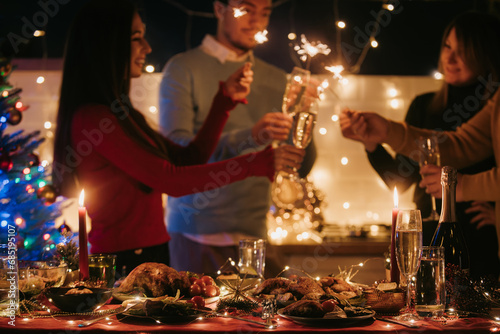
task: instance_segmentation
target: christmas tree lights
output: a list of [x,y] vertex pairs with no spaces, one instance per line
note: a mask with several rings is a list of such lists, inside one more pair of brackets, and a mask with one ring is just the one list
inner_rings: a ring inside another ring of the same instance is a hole
[[55,227],[55,219],[61,215],[64,201],[56,201],[56,193],[54,188],[49,184],[50,170],[41,165],[38,157],[35,151],[44,140],[38,131],[26,134],[21,130],[8,133],[8,125],[18,125],[23,117],[23,113],[28,107],[19,100],[22,89],[11,86],[8,82],[8,78],[13,69],[8,59],[0,57],[0,202],[0,243],[6,243],[8,227],[16,229],[15,237],[19,260],[39,260],[51,258],[55,253],[61,235]]

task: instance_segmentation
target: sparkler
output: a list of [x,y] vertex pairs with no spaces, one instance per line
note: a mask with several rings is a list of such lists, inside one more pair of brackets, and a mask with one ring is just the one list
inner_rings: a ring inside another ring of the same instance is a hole
[[[337,80],[339,83],[343,84],[347,83],[347,79],[343,77],[341,73],[344,71],[344,67],[341,65],[334,65],[332,66],[325,66],[325,69],[333,73],[333,78]],[[321,85],[321,88],[325,89],[330,88],[330,91],[336,96],[339,101],[343,101],[342,100],[335,91],[329,84],[328,80],[324,80]]]
[[343,78],[341,74],[343,72],[344,68],[342,65],[335,65],[333,66],[327,66],[324,68],[332,73],[333,73],[333,78],[336,79],[340,80]]
[[301,35],[301,45],[294,46],[294,49],[300,57],[299,57],[301,61],[306,62],[307,60],[306,69],[310,68],[309,67],[310,60],[314,57],[319,54],[327,55],[332,51],[327,45],[322,43],[319,41],[313,42],[309,42],[305,36],[306,35]]
[[245,8],[243,7],[239,7],[241,8],[233,8],[233,14],[235,18],[241,17],[242,16],[246,14],[247,14],[247,12]]
[[263,30],[256,33],[254,37],[256,42],[259,44],[262,44],[268,41],[268,40],[267,36],[268,32],[267,30]]

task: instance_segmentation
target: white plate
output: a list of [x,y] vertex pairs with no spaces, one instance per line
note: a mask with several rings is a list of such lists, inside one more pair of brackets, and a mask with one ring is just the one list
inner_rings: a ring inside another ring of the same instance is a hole
[[299,324],[317,326],[343,326],[351,323],[369,319],[375,315],[375,311],[373,311],[369,314],[344,318],[314,318],[286,315],[282,313],[283,309],[281,309],[276,312],[282,317],[288,319]]

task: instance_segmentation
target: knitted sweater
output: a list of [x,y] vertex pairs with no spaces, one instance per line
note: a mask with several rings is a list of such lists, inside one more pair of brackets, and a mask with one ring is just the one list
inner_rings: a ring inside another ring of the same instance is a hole
[[[440,112],[431,112],[429,107],[436,93],[427,93],[416,97],[411,104],[405,119],[406,123],[415,127],[442,131],[447,130],[454,130],[479,112],[481,105],[477,104],[472,107],[468,107],[466,113],[453,113],[454,106],[463,105],[465,100],[474,94],[477,87],[481,87],[481,82],[465,87],[449,87],[446,107]],[[394,158],[384,149],[382,145],[378,145],[377,149],[373,152],[367,153],[371,164],[391,190],[397,185],[398,192],[402,192],[415,183],[417,184],[414,191],[413,200],[424,218],[429,216],[431,209],[431,200],[430,195],[426,193],[424,188],[417,186],[421,179],[419,164],[411,159],[399,154]],[[471,224],[471,220],[476,214],[468,214],[464,211],[471,206],[471,202],[457,202],[456,207],[457,220],[460,224],[466,240],[471,260],[471,276],[478,277],[493,273],[497,276],[500,269],[500,262],[498,256],[498,244],[494,226],[484,226],[478,230],[477,223]],[[458,171],[463,174],[474,174],[488,170],[495,166],[494,157],[485,160]],[[430,244],[438,222],[424,222],[423,227],[424,245]],[[441,205],[441,200],[436,200],[436,208],[440,213]],[[454,114],[453,122],[449,122],[449,115]]]
[[[441,165],[449,165],[458,168],[464,168],[494,155],[498,167],[500,160],[500,89],[496,92],[479,113],[454,131],[445,131],[440,144]],[[497,166],[486,171],[471,175],[463,175],[462,180],[463,200],[495,201],[497,237],[500,241],[500,170]],[[390,121],[387,142],[397,152],[410,157],[417,148],[417,141],[420,136],[430,135],[433,131],[420,129],[403,123]]]
[[[85,204],[92,222],[92,228],[88,236],[92,253],[109,253],[157,245],[166,242],[170,239],[165,228],[161,194],[166,193],[171,196],[181,196],[200,191],[206,188],[214,189],[222,185],[241,180],[249,176],[266,176],[271,180],[274,175],[273,150],[269,149],[255,154],[244,155],[231,160],[205,165],[194,165],[205,163],[212,152],[221,130],[231,110],[237,104],[220,92],[216,97],[205,127],[199,133],[188,146],[183,147],[165,139],[169,156],[175,164],[159,157],[141,147],[125,133],[119,124],[117,117],[108,106],[100,105],[87,105],[80,107],[73,118],[72,127],[72,150],[80,181],[86,193]],[[143,191],[146,185],[152,191]]]
[[[195,234],[208,234],[224,232],[237,232],[258,237],[266,237],[266,216],[270,202],[270,182],[264,178],[252,178],[216,189],[208,189],[203,193],[168,199],[167,217],[168,229],[172,232]],[[188,143],[199,130],[207,115],[211,99],[216,89],[218,80],[224,80],[237,69],[242,66],[243,62],[221,62],[204,52],[199,47],[170,58],[165,68],[160,90],[160,126],[162,133],[181,145]],[[282,97],[286,84],[286,75],[283,71],[256,58],[252,67],[254,77],[247,105],[238,105],[229,117],[214,153],[209,161],[218,161],[261,149],[253,140],[251,134],[251,127],[265,114],[274,111],[280,112]]]

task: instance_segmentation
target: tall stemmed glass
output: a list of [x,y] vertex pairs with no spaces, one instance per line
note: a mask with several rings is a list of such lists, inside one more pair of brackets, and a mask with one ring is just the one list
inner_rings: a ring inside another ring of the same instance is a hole
[[[294,147],[305,149],[311,141],[313,133],[313,129],[316,122],[317,113],[318,109],[316,97],[310,91],[313,87],[310,81],[311,73],[307,70],[298,67],[294,67],[288,80],[285,93],[283,97],[282,108],[283,112],[293,117],[292,136]],[[296,180],[298,174],[294,173],[289,177]]]
[[423,236],[422,233],[422,222],[420,210],[399,210],[396,223],[396,235],[395,239],[396,245],[396,256],[399,269],[402,275],[406,278],[407,290],[406,307],[404,312],[395,319],[406,321],[414,321],[420,319],[417,314],[415,309],[411,302],[411,283],[413,278],[416,274],[421,261]]
[[306,92],[309,84],[311,75],[310,71],[298,67],[294,67],[288,79],[285,92],[283,97],[282,108],[283,113],[288,114],[293,117],[300,108],[305,96],[307,96]]
[[292,128],[292,135],[293,143],[295,147],[304,149],[308,146],[312,139],[313,135],[313,131],[316,121],[318,110],[318,103],[316,98],[310,97],[304,97],[300,109],[296,111]]
[[[296,132],[300,132],[300,126],[302,126],[301,147],[296,144],[297,140],[294,138],[294,146],[301,148],[305,148],[311,139],[306,137],[312,136],[312,130],[311,121],[306,121],[304,114],[301,118],[301,121],[298,128],[296,118],[297,113],[311,109],[311,97],[308,92],[311,76],[311,72],[299,67],[294,67],[288,78],[281,108],[284,113],[294,117],[292,138],[296,137]],[[292,181],[296,180],[297,173],[289,174],[280,171],[276,176],[275,181],[275,185],[279,187],[284,181]],[[307,133],[307,125],[311,129]]]
[[[312,89],[310,82],[311,72],[298,67],[294,67],[288,79],[282,102],[282,112],[293,117],[292,135],[293,143],[297,148],[305,148],[310,142],[312,138],[312,133],[316,118],[317,110],[317,103],[308,90]],[[272,186],[272,196],[274,203],[281,207],[293,208],[296,201],[301,199],[304,195],[302,187],[299,182],[295,182],[298,180],[298,173],[289,174],[283,171],[279,171],[276,176]]]
[[[437,139],[434,135],[429,137],[420,137],[418,142],[421,152],[420,159],[419,163],[420,167],[430,164],[440,166],[440,156],[438,144]],[[430,214],[424,221],[439,221],[439,216],[436,206],[436,200],[434,196],[431,196],[432,210]]]

